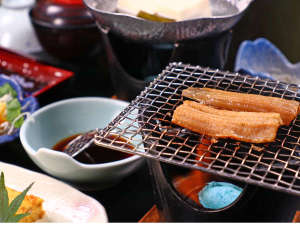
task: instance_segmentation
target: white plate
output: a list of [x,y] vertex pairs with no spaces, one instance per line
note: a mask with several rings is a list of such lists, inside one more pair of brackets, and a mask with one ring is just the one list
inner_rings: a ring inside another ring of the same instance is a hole
[[46,213],[42,220],[37,221],[40,222],[68,222],[83,223],[88,222],[101,223],[108,222],[107,214],[103,206],[97,201],[74,188],[60,181],[54,179],[48,176],[9,164],[0,162],[0,171],[4,172],[6,186],[7,186],[19,191],[23,191],[30,183],[34,182],[34,184],[27,194],[32,194],[44,199],[43,207]]

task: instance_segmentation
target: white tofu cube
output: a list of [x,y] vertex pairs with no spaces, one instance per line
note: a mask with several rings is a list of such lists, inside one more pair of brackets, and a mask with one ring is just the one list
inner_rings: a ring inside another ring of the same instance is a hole
[[118,4],[117,9],[121,12],[136,16],[141,10],[150,14],[157,14],[163,17],[176,20],[177,21],[195,18],[206,17],[211,16],[211,11],[210,4],[209,0],[118,0]]

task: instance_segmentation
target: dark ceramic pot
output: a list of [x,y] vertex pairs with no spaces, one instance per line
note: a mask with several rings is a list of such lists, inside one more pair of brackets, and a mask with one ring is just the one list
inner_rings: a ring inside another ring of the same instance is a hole
[[97,52],[101,43],[101,37],[94,21],[92,17],[80,0],[39,0],[31,10],[30,13],[30,18],[39,41],[46,52],[59,59],[66,60],[83,60]]

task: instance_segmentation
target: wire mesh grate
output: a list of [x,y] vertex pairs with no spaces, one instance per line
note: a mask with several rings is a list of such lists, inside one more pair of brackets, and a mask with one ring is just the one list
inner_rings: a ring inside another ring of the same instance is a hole
[[[171,123],[172,114],[176,107],[182,103],[184,99],[181,95],[182,90],[189,87],[206,87],[224,90],[278,97],[300,101],[299,87],[296,85],[244,75],[179,63],[171,63],[144,91],[105,128],[96,135],[96,144],[112,149],[140,155],[165,162],[222,176],[275,190],[286,192],[300,196],[300,178],[299,174],[300,166],[300,120],[299,116],[288,126],[280,127],[275,141],[267,144],[255,144],[225,139],[215,140],[207,136],[195,133]],[[127,144],[118,142],[119,137],[126,138]],[[114,139],[108,138],[111,134],[116,134]],[[128,143],[134,145],[132,149],[128,148]]]

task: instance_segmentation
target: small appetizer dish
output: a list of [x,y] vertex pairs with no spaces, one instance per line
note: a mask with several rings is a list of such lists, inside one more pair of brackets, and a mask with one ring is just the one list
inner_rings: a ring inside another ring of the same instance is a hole
[[20,222],[35,222],[40,223],[44,222],[48,223],[50,222],[61,223],[65,222],[80,223],[87,223],[91,222],[96,223],[105,223],[109,221],[105,209],[101,203],[67,184],[46,175],[25,169],[21,167],[6,163],[0,162],[0,171],[1,175],[0,180],[0,194],[2,200],[0,210],[0,223],[9,222],[13,223]]
[[11,141],[18,137],[20,128],[24,122],[34,111],[38,109],[38,103],[35,97],[29,96],[25,98],[23,94],[23,89],[18,85],[19,84],[7,76],[0,74],[0,144]]
[[[129,154],[109,149],[105,149],[95,145],[91,146],[75,156],[66,154],[66,147],[81,134],[87,133],[96,129],[101,129],[107,126],[129,103],[108,98],[94,97],[84,97],[82,98],[75,98],[59,101],[46,106],[35,112],[24,124],[21,129],[20,136],[21,142],[25,150],[30,157],[41,169],[50,174],[74,185],[82,189],[103,189],[118,183],[125,177],[135,172],[143,163],[143,158],[137,155]],[[127,143],[128,148],[134,146],[134,142]],[[120,139],[119,142],[127,142]]]

